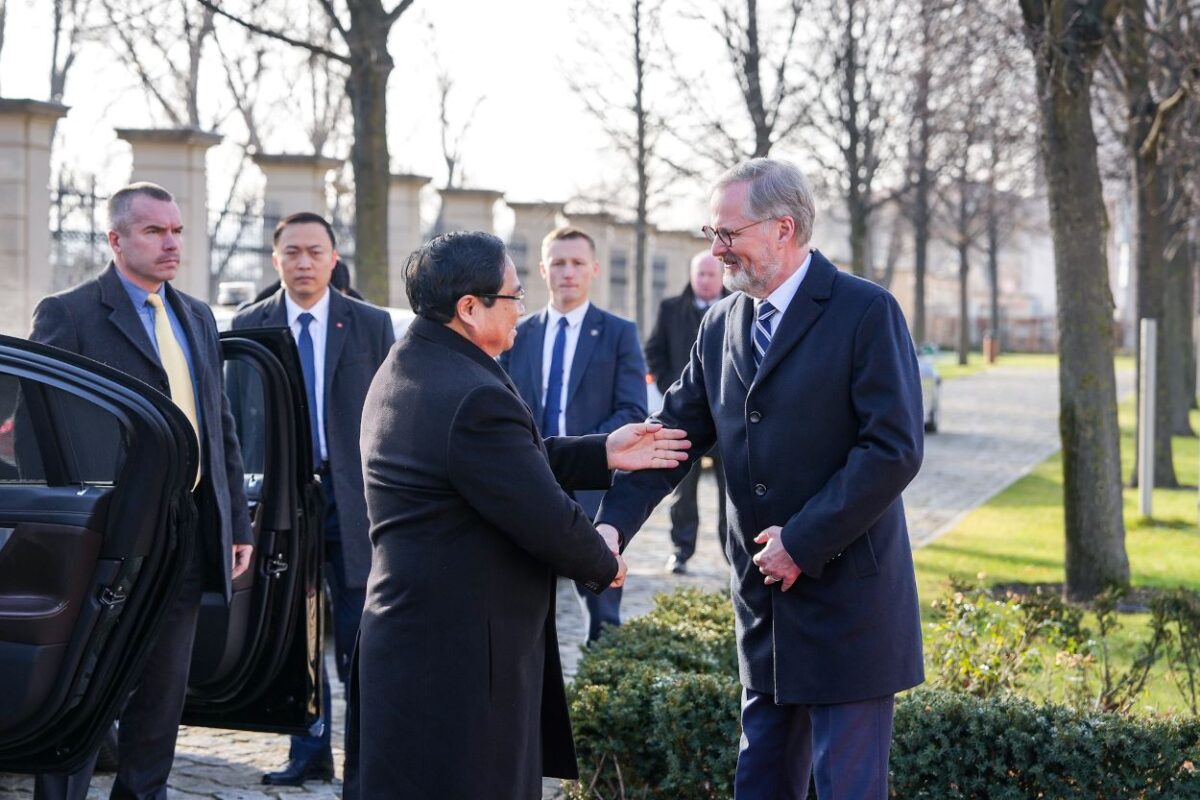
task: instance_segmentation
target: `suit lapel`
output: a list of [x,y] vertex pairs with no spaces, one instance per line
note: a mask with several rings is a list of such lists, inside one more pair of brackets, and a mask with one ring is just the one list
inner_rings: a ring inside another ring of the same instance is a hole
[[726,348],[735,371],[744,386],[748,388],[754,382],[755,370],[752,355],[751,327],[754,315],[753,310],[753,300],[747,295],[742,294],[734,303],[729,313],[725,332]]
[[157,370],[162,370],[161,363],[154,348],[121,280],[117,274],[115,265],[110,263],[109,268],[97,279],[101,289],[101,300],[110,310],[109,319],[112,323]]
[[547,322],[548,312],[544,310],[528,319],[527,323],[528,329],[526,336],[529,343],[527,349],[528,357],[525,362],[525,367],[528,371],[527,386],[536,387],[531,396],[531,412],[535,420],[540,420],[544,406],[541,389],[543,382],[543,363],[544,341]]
[[824,301],[830,296],[833,281],[836,275],[836,268],[814,249],[808,272],[797,291],[772,336],[771,342],[757,373],[756,382],[762,382],[786,355],[806,334],[824,310]]
[[339,292],[330,287],[326,290],[330,292],[329,317],[326,330],[326,338],[323,395],[327,419],[333,381],[333,377],[351,325],[350,301],[346,300]]
[[288,321],[285,300],[285,290],[282,288],[266,300],[261,311],[261,326],[266,327],[275,326],[288,327]]
[[573,359],[566,398],[566,407],[569,408],[603,332],[604,322],[604,315],[595,305],[591,305],[583,320]]

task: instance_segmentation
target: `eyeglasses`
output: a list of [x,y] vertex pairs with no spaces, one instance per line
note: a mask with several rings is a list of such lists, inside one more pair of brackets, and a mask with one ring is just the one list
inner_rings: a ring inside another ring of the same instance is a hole
[[474,295],[481,298],[498,299],[506,299],[521,302],[526,298],[526,290],[522,287],[514,294],[482,293]]
[[711,244],[715,239],[720,241],[725,247],[732,247],[734,237],[753,226],[776,218],[771,217],[758,220],[731,231],[723,229],[715,229],[708,225],[702,226],[701,231]]

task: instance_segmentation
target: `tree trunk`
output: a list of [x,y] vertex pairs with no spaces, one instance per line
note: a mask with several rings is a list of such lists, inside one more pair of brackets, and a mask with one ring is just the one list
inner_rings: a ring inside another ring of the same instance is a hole
[[999,222],[994,200],[995,187],[989,189],[993,196],[989,200],[987,227],[987,266],[989,281],[989,298],[990,314],[989,327],[995,345],[1002,353],[1004,349],[1003,324],[999,300],[999,253],[1000,245]]
[[347,88],[353,112],[354,138],[351,155],[355,184],[355,252],[357,287],[370,302],[386,305],[389,297],[388,228],[388,194],[390,178],[390,157],[387,139],[387,83],[394,64],[387,48],[387,27],[364,28],[362,22],[356,19],[349,33],[359,40],[350,46],[351,65]]
[[1021,0],[1035,58],[1037,94],[1042,122],[1040,134],[1055,255],[1059,338],[1060,427],[1064,480],[1065,555],[1065,595],[1072,600],[1089,600],[1108,585],[1129,583],[1122,502],[1113,337],[1113,301],[1108,279],[1105,247],[1106,223],[1090,104],[1091,79],[1094,60],[1104,34],[1103,3]]
[[636,147],[637,197],[635,228],[634,295],[635,318],[639,331],[645,331],[645,286],[647,241],[647,222],[649,189],[647,129],[647,110],[644,105],[645,75],[646,64],[642,38],[643,28],[642,0],[633,0],[635,88]]
[[968,296],[969,257],[969,243],[960,243],[958,247],[959,267],[959,326],[958,347],[957,352],[959,365],[967,365],[970,347],[970,326]]
[[1193,313],[1192,302],[1194,290],[1192,265],[1184,225],[1175,226],[1177,239],[1175,250],[1167,265],[1162,348],[1167,351],[1167,393],[1169,409],[1169,431],[1173,436],[1196,436],[1190,422],[1189,412],[1195,397],[1195,365],[1196,357],[1192,326]]
[[851,272],[855,275],[869,279],[868,260],[869,245],[868,241],[869,229],[868,212],[863,203],[851,198],[848,204],[850,224]]

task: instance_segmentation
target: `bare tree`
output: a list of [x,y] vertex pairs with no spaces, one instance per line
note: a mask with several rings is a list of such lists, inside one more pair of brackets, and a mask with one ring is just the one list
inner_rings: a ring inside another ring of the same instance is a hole
[[2,52],[5,39],[6,23],[7,13],[6,0],[0,0],[0,52]]
[[[661,0],[626,0],[622,6],[602,6],[593,0],[580,9],[593,23],[580,29],[588,35],[580,47],[594,60],[591,68],[574,70],[567,76],[570,86],[602,128],[634,175],[632,205],[635,229],[634,286],[635,317],[639,327],[644,330],[647,241],[650,229],[649,212],[655,195],[662,191],[665,183],[657,146],[667,124],[655,111],[650,85],[666,73],[658,28]],[[596,35],[597,26],[602,26],[608,39]]]
[[230,11],[217,0],[196,0],[205,8],[260,35],[267,36],[349,67],[347,86],[354,126],[351,161],[354,170],[356,273],[359,289],[371,300],[384,303],[388,295],[388,235],[387,214],[391,164],[387,138],[387,83],[395,64],[388,49],[388,38],[394,26],[414,0],[399,0],[389,10],[382,0],[344,0],[346,20],[335,7],[333,0],[317,0],[345,49],[340,52],[313,42],[302,34],[294,34],[256,23]]
[[428,23],[430,57],[434,66],[438,105],[441,148],[447,171],[445,189],[459,188],[463,178],[463,144],[474,120],[475,115],[484,98],[477,94],[469,104],[469,110],[460,117],[456,112],[456,80],[449,69],[441,62],[436,41],[437,33],[433,23]]
[[[904,92],[898,88],[902,45],[900,5],[890,0],[829,0],[823,10],[829,18],[828,58],[815,67],[815,82],[825,88],[811,108],[812,124],[806,128],[807,134],[826,144],[812,147],[811,154],[822,164],[827,183],[836,190],[844,204],[848,220],[852,270],[856,275],[875,278],[870,249],[874,214],[882,205],[895,199],[901,188],[892,192],[881,192],[878,180],[896,148],[898,137],[891,127],[904,103]],[[822,156],[826,148],[838,155],[831,160]]]
[[1091,88],[1095,65],[1122,5],[1120,0],[1019,0],[1028,45],[1032,53],[1041,123],[1040,136],[1054,246],[1059,327],[1059,357],[1060,427],[1063,454],[1065,541],[1065,596],[1086,601],[1111,584],[1128,585],[1129,579],[1121,489],[1113,335],[1113,302],[1108,279],[1105,241],[1107,226],[1092,118]]
[[114,52],[136,77],[152,106],[163,113],[171,125],[181,128],[202,128],[199,109],[199,88],[201,56],[206,42],[213,32],[213,12],[209,9],[197,9],[187,0],[164,2],[155,0],[99,0],[107,18],[109,31],[116,40]]

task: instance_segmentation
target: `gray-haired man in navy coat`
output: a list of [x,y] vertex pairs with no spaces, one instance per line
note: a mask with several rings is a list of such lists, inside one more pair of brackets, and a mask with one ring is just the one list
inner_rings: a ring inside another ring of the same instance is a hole
[[[807,182],[793,164],[756,158],[733,168],[719,179],[712,196],[711,253],[724,262],[726,286],[736,293],[714,305],[703,321],[689,363],[666,396],[661,421],[686,430],[696,452],[719,448],[731,503],[729,542],[743,699],[741,744],[734,787],[739,800],[805,798],[810,775],[815,776],[819,798],[886,798],[894,694],[923,682],[919,608],[901,493],[919,470],[923,449],[921,394],[915,351],[897,302],[882,287],[839,271],[810,244],[815,209]],[[685,465],[670,471],[618,475],[600,510],[596,526],[607,538],[628,540],[688,469]]]

